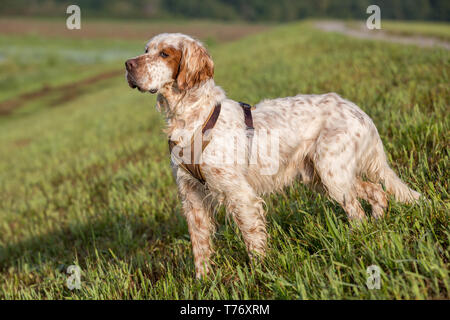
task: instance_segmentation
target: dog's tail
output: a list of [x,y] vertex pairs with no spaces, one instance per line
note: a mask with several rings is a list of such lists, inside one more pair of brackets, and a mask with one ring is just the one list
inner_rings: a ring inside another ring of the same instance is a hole
[[404,183],[388,165],[381,139],[379,139],[374,151],[375,151],[367,161],[366,173],[369,179],[375,182],[381,181],[385,186],[387,192],[395,197],[397,201],[405,203],[415,203],[421,197],[420,193],[413,190]]

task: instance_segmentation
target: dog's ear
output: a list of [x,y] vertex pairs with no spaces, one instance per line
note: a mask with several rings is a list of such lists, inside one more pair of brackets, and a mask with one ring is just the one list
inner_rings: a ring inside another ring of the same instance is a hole
[[187,41],[183,43],[182,53],[177,80],[177,85],[180,90],[187,90],[192,88],[202,82],[213,77],[214,75],[214,64],[206,49],[196,42],[194,41]]

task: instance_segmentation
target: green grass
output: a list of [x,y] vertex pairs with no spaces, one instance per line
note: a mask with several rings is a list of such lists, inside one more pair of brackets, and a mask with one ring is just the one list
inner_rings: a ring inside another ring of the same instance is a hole
[[45,38],[34,35],[13,36],[0,34],[0,89],[0,102],[14,97],[20,94],[36,90],[45,85],[52,86],[70,83],[107,70],[118,69],[117,61],[126,57],[131,56],[142,50],[144,42],[116,40],[95,39],[87,39],[79,40],[59,38],[57,39]]
[[415,35],[428,36],[439,38],[443,40],[450,41],[450,24],[442,22],[417,22],[395,21],[389,21],[382,20],[382,29],[392,33],[411,36],[411,35]]
[[[191,245],[169,165],[167,142],[162,130],[164,121],[154,108],[155,97],[129,89],[122,75],[100,82],[68,101],[50,106],[51,97],[34,100],[0,119],[0,298],[17,299],[408,299],[445,299],[449,298],[449,142],[449,52],[441,49],[430,49],[353,39],[335,34],[321,33],[302,23],[283,26],[229,43],[213,45],[210,49],[216,65],[216,81],[233,99],[254,103],[264,98],[333,91],[355,102],[373,118],[383,141],[392,167],[411,186],[423,193],[428,200],[413,207],[390,201],[386,218],[378,222],[370,221],[358,229],[350,229],[342,207],[298,184],[288,188],[284,194],[266,197],[270,249],[262,265],[250,266],[242,240],[235,226],[226,219],[223,208],[218,212],[213,273],[208,280],[195,281]],[[45,58],[21,65],[21,49],[0,65],[8,74],[30,90],[50,80],[56,85],[82,76],[76,70],[92,65],[76,62],[71,68],[61,58],[48,70],[44,70]],[[73,45],[83,56],[83,50],[101,53],[103,45],[134,55],[143,50],[135,43],[101,43],[45,38],[30,42],[28,50],[38,49],[47,52],[42,41],[63,51]],[[66,286],[66,268],[74,263],[82,268],[82,289],[70,291]],[[366,286],[366,268],[373,263],[381,268],[381,290],[368,290]],[[123,57],[92,64],[97,73],[109,68],[123,69]],[[13,97],[20,90],[2,80],[0,86],[3,97]],[[19,46],[22,39],[1,37],[0,54],[6,53],[8,40]],[[15,73],[30,68],[35,80],[23,79]]]

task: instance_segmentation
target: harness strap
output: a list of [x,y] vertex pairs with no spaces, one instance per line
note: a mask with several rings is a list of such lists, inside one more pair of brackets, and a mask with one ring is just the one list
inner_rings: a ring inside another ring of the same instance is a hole
[[252,149],[252,142],[254,134],[254,130],[253,121],[251,110],[252,110],[252,106],[246,103],[240,102],[239,103],[243,110],[244,114],[244,120],[246,127],[246,134],[248,142],[247,145],[247,156],[248,166],[250,163],[250,161]]
[[[203,139],[203,136],[207,130],[212,129],[215,125],[220,114],[221,108],[221,104],[219,102],[212,110],[203,126],[195,131],[191,139],[191,144],[189,147],[181,148],[175,152],[172,152],[173,148],[177,146],[178,142],[169,139],[168,141],[170,154],[173,155],[172,159],[182,168],[203,184],[205,184],[205,180],[201,171],[200,162],[201,164],[201,157],[203,152],[209,143],[209,139]],[[253,121],[251,111],[252,107],[246,103],[240,102],[239,103],[243,110],[244,114],[244,119],[246,127],[246,133],[248,140],[248,161],[250,161],[251,148],[252,140],[254,133]],[[190,163],[185,163],[183,156],[184,151],[190,152]],[[202,143],[201,148],[195,144],[201,141]]]
[[[187,148],[182,148],[173,153],[172,151],[175,146],[177,146],[178,142],[169,139],[168,141],[170,154],[174,155],[173,160],[182,168],[189,173],[203,184],[206,182],[201,171],[200,165],[201,161],[201,156],[205,148],[206,148],[210,141],[203,139],[203,136],[207,130],[212,129],[217,121],[221,110],[221,104],[217,103],[209,115],[206,121],[201,128],[201,130],[196,130],[191,139],[191,145]],[[190,159],[189,163],[185,163],[183,156],[184,151],[190,152]],[[197,145],[194,144],[197,143],[202,142],[201,148]]]

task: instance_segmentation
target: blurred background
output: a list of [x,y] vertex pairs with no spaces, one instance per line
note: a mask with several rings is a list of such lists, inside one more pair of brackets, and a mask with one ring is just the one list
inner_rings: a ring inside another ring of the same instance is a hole
[[383,19],[414,20],[433,20],[448,21],[450,17],[450,2],[445,0],[342,0],[338,1],[324,0],[279,0],[275,1],[255,0],[134,0],[127,1],[117,0],[81,0],[77,1],[53,0],[32,0],[28,1],[2,0],[2,15],[53,16],[59,17],[68,5],[76,4],[83,8],[83,13],[91,17],[124,18],[151,18],[155,19],[194,18],[219,19],[229,21],[235,20],[248,21],[266,21],[283,22],[307,18],[325,18],[360,19],[365,17],[366,8],[370,5],[377,5],[382,7]]
[[[450,0],[444,0],[122,0],[70,1],[46,0],[0,0],[0,298],[39,299],[81,298],[88,299],[230,299],[332,299],[361,298],[384,299],[449,299],[449,232],[448,220],[450,65]],[[385,222],[368,225],[364,232],[349,231],[345,214],[338,205],[300,185],[287,189],[283,196],[266,196],[271,249],[264,268],[254,272],[247,269],[245,247],[221,209],[218,213],[219,226],[215,240],[217,246],[214,285],[201,287],[195,282],[189,236],[170,169],[164,118],[154,108],[155,96],[131,90],[126,83],[124,65],[126,59],[143,53],[146,42],[160,32],[182,32],[201,39],[215,60],[215,82],[224,88],[230,98],[254,104],[265,98],[334,92],[358,104],[375,121],[393,169],[410,185],[430,198],[430,205],[410,207],[391,202]],[[390,283],[379,290],[366,291],[366,266],[374,263],[383,267],[383,283]],[[83,271],[82,290],[69,291],[65,285],[67,265],[78,264]],[[81,30],[68,30],[66,7],[76,3],[81,9]],[[366,29],[367,6],[377,4],[381,10],[381,30]]]
[[[421,46],[439,45],[448,48],[450,35],[448,22],[450,18],[450,0],[344,0],[340,1],[320,0],[279,0],[275,1],[255,0],[130,0],[80,0],[75,3],[81,7],[81,30],[68,30],[64,24],[69,15],[65,10],[73,1],[55,0],[3,0],[0,10],[0,94],[0,113],[15,113],[18,106],[43,95],[47,96],[54,93],[50,87],[57,83],[62,84],[79,79],[93,83],[117,76],[117,71],[98,74],[100,70],[108,70],[120,60],[138,54],[145,43],[152,36],[161,32],[182,32],[199,38],[212,48],[215,44],[233,41],[246,36],[266,31],[281,24],[297,21],[310,21],[316,29],[338,32],[362,38],[377,37],[402,43],[411,39],[394,38],[400,36],[425,37],[411,42]],[[368,33],[364,23],[369,15],[366,10],[371,3],[380,6],[383,31]],[[78,86],[63,88],[69,96],[75,96]],[[92,79],[89,75],[98,75]]]

